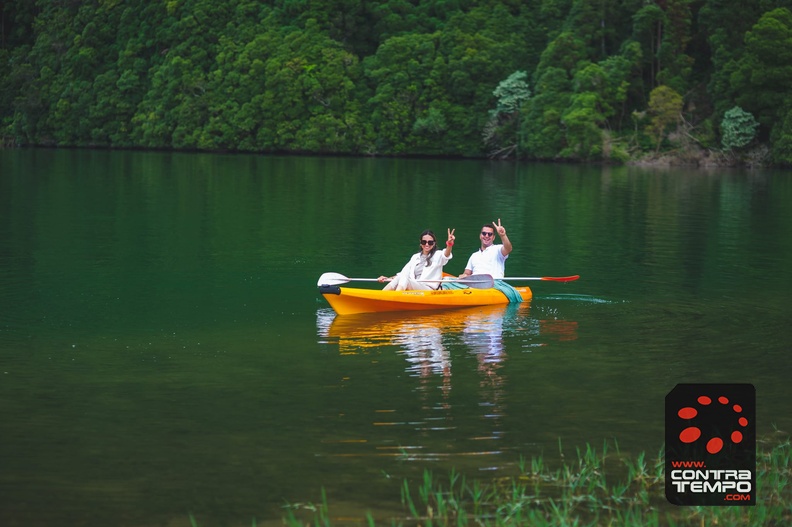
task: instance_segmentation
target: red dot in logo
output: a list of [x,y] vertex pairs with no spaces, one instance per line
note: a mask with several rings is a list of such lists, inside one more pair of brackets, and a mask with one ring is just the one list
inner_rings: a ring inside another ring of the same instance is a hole
[[701,432],[699,428],[695,427],[688,427],[681,432],[679,436],[680,441],[684,443],[693,443],[701,436]]
[[742,411],[742,407],[739,405],[734,404],[733,409],[736,413],[741,413]]
[[722,396],[718,398],[718,401],[722,404],[728,404],[729,401],[727,397]]
[[748,421],[745,417],[741,417],[738,421],[740,425],[744,427],[747,426],[748,422]]
[[678,416],[683,419],[691,419],[695,417],[698,413],[696,409],[691,407],[687,407],[680,409],[678,413]]
[[712,402],[710,398],[706,396],[700,396],[697,400],[700,404],[704,405],[708,405]]
[[706,447],[707,451],[711,454],[716,454],[722,449],[723,445],[723,440],[717,437],[714,437],[708,441]]
[[743,438],[743,434],[742,433],[738,431],[734,431],[731,435],[731,440],[735,443],[739,443],[741,442]]

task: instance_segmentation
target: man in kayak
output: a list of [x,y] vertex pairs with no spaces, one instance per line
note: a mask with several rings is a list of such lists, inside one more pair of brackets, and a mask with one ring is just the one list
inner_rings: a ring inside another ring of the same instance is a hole
[[[509,254],[512,250],[512,245],[499,218],[497,223],[487,224],[483,225],[480,232],[481,248],[470,256],[464,271],[458,278],[464,278],[473,274],[489,274],[495,279],[502,279],[505,275],[505,262]],[[494,237],[496,231],[500,238],[501,244],[494,244]]]
[[400,272],[392,277],[380,276],[377,281],[382,282],[390,281],[383,290],[431,290],[439,289],[442,278],[443,267],[452,257],[452,248],[455,238],[453,229],[448,229],[448,237],[445,250],[438,250],[435,234],[430,230],[423,231],[420,236],[420,252],[414,254]]

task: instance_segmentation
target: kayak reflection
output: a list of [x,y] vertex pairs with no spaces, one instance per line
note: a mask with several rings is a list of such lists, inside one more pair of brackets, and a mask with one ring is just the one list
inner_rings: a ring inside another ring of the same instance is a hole
[[494,333],[502,333],[505,320],[518,316],[527,316],[530,304],[526,304],[485,306],[433,312],[393,312],[338,316],[325,312],[317,313],[317,328],[319,336],[325,338],[327,343],[338,343],[340,354],[364,352],[369,349],[384,346],[399,346],[410,356],[412,362],[420,363],[429,362],[431,372],[442,373],[444,362],[448,360],[444,339],[467,334],[466,341],[479,348],[486,347],[485,337],[492,338],[494,342],[500,337]]
[[577,323],[552,316],[531,317],[529,303],[521,303],[474,307],[432,312],[388,312],[338,316],[330,309],[317,310],[317,332],[321,343],[338,344],[341,355],[363,353],[382,346],[397,346],[409,357],[408,361],[421,367],[414,369],[424,374],[445,372],[449,358],[445,346],[463,344],[478,355],[482,363],[498,363],[504,354],[503,343],[504,334],[522,337],[519,344],[523,351],[532,347],[546,345],[548,340],[567,341],[577,339]]

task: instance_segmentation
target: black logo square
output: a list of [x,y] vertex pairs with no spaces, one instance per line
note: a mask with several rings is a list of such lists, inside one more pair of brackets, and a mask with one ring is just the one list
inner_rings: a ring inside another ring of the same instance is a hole
[[667,501],[675,505],[749,506],[756,505],[756,394],[753,384],[678,384],[665,398],[665,485]]

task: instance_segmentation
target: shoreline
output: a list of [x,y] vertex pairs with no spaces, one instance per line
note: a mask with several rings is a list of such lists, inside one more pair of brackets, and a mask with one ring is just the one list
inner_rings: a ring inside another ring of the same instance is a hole
[[760,145],[751,150],[738,153],[730,153],[702,148],[690,148],[661,152],[646,153],[640,156],[628,158],[622,162],[615,162],[607,160],[579,161],[564,159],[493,158],[481,155],[468,156],[456,155],[401,154],[396,155],[371,154],[344,152],[264,151],[253,151],[224,149],[212,150],[140,147],[132,146],[126,147],[95,145],[81,146],[65,145],[20,145],[0,143],[0,150],[19,150],[32,149],[122,151],[160,153],[198,153],[232,155],[240,154],[247,155],[300,157],[335,157],[434,160],[459,161],[487,161],[501,163],[552,163],[578,165],[626,166],[656,168],[702,168],[707,169],[718,168],[751,169],[789,168],[775,165],[770,162],[769,149],[764,145]]

